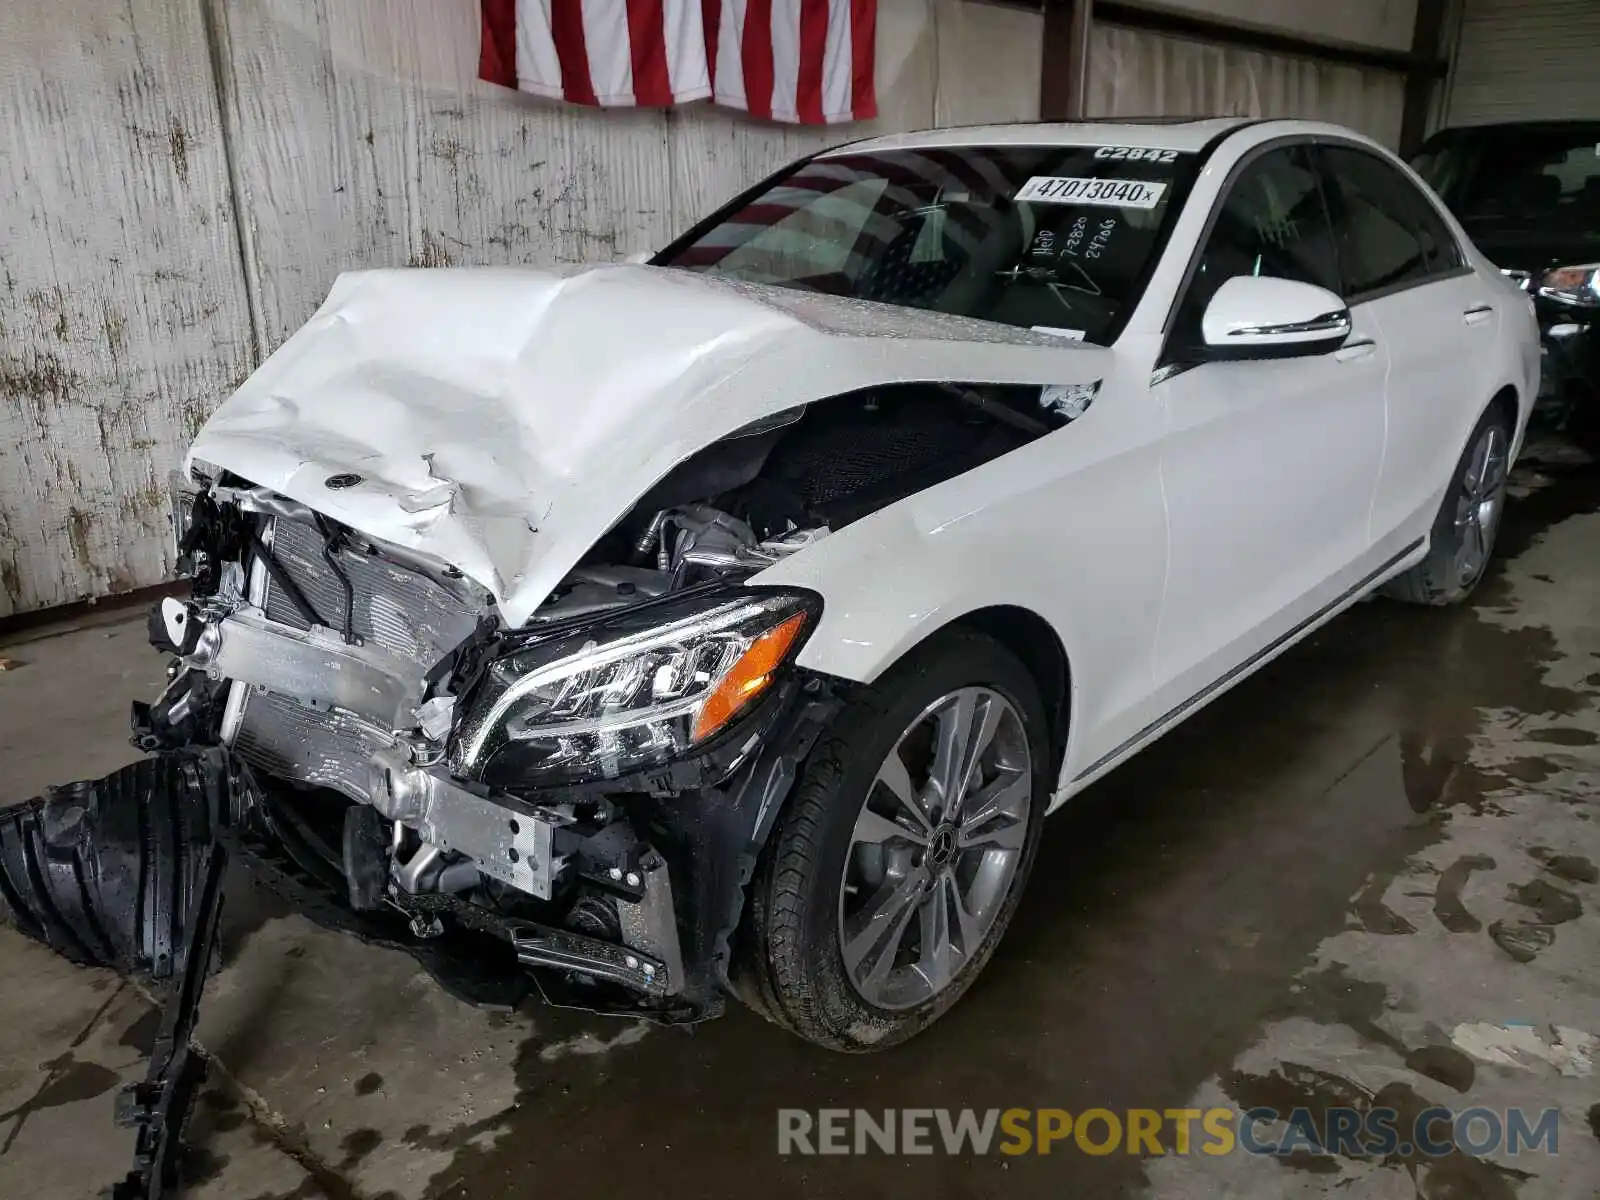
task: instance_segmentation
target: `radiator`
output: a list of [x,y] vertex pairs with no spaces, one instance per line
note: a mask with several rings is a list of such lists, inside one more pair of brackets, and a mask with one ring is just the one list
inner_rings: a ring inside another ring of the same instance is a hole
[[[224,729],[237,753],[254,767],[273,776],[333,789],[362,802],[368,801],[368,764],[373,753],[393,743],[393,732],[351,715],[236,682],[230,705],[237,715]],[[346,547],[334,556],[352,587],[352,631],[362,639],[415,666],[418,680],[472,633],[485,610],[426,576],[369,553]],[[324,556],[322,533],[312,524],[275,518],[264,539],[279,564],[326,627],[339,630],[344,622],[345,588]],[[261,607],[269,620],[303,631],[311,626],[282,587],[269,577]]]
[[[471,634],[481,611],[428,578],[376,556],[344,548],[334,556],[353,588],[353,630],[358,636],[419,665],[424,673]],[[270,540],[271,552],[326,626],[338,630],[343,625],[345,596],[343,585],[324,557],[322,535],[313,525],[276,518]],[[263,607],[269,619],[304,631],[310,624],[275,581],[269,583]]]
[[370,801],[368,764],[373,753],[394,743],[391,733],[347,714],[311,707],[296,700],[237,682],[234,687],[243,690],[241,717],[232,748],[255,768],[275,777],[332,789],[361,802]]

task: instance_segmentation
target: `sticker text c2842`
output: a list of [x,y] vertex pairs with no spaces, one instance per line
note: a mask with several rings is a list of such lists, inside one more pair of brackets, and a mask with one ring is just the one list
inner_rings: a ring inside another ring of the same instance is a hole
[[1107,146],[1096,149],[1093,157],[1098,160],[1113,160],[1140,161],[1164,164],[1171,164],[1177,161],[1178,151],[1169,149],[1146,148],[1121,146]]

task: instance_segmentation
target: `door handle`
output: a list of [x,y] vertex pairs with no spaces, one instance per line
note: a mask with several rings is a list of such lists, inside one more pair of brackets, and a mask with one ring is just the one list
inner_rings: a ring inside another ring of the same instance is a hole
[[1463,320],[1466,325],[1472,326],[1482,324],[1493,318],[1495,311],[1492,305],[1480,305],[1463,310]]
[[1351,362],[1371,356],[1376,351],[1376,342],[1370,338],[1350,342],[1333,353],[1336,360],[1343,362]]

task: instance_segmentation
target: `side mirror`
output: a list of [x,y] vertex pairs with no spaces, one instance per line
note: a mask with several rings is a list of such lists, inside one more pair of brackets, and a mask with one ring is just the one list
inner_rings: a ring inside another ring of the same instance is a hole
[[629,254],[622,260],[624,264],[633,265],[645,265],[654,255],[654,251],[650,250],[643,250],[634,252]]
[[1226,281],[1214,294],[1203,315],[1201,328],[1206,359],[1257,359],[1311,356],[1331,352],[1344,344],[1353,329],[1350,313],[1342,298],[1321,287],[1297,281],[1261,276],[1237,276]]

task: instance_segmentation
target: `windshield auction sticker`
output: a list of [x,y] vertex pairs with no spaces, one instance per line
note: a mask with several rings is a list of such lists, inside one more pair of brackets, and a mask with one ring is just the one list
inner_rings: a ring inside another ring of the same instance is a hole
[[1153,210],[1166,190],[1167,183],[1096,177],[1031,177],[1015,195],[1014,200],[1021,202],[1092,205]]

